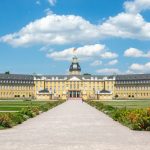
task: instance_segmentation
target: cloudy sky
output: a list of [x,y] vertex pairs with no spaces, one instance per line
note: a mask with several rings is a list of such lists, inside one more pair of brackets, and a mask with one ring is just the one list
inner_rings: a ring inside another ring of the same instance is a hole
[[7,71],[14,73],[21,73],[30,74],[34,73],[41,74],[67,74],[71,59],[74,54],[72,49],[76,48],[76,54],[79,58],[82,70],[83,73],[100,74],[116,74],[139,73],[150,73],[150,0],[80,0],[11,0],[0,1],[0,73]]

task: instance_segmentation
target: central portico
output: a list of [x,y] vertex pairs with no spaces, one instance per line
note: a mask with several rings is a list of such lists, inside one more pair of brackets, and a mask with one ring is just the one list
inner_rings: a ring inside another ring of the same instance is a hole
[[[68,98],[72,98],[76,99],[77,97],[77,99],[82,97],[81,93],[81,89],[79,89],[80,87],[79,88],[78,83],[82,80],[80,79],[76,76],[75,75],[73,76],[68,80],[73,84],[69,87],[71,88],[68,90]],[[77,74],[77,69],[76,72]],[[74,84],[75,83],[77,84]]]
[[68,94],[69,98],[81,98],[81,91],[79,90],[69,90]]

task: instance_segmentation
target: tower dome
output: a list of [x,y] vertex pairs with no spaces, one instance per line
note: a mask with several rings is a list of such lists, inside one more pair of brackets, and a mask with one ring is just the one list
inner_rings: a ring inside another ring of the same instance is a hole
[[70,75],[80,75],[81,71],[81,68],[79,64],[78,59],[75,55],[72,59],[72,62],[69,69]]

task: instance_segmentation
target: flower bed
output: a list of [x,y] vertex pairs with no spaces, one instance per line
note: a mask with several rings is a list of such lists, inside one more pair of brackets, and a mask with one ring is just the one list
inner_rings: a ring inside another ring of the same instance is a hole
[[42,112],[48,111],[50,109],[62,103],[64,101],[56,101],[54,102],[48,102],[44,104],[37,106],[31,106],[21,109],[21,111],[13,113],[14,112],[4,112],[0,113],[0,129],[9,128],[10,128],[18,124],[20,124],[26,120],[30,118],[32,118],[38,115]]
[[99,110],[103,112],[111,117],[116,121],[117,121],[133,130],[139,130],[146,131],[150,131],[150,108],[136,109],[120,108],[115,107],[108,105],[104,105],[103,103],[99,102],[92,101],[88,101],[87,103]]

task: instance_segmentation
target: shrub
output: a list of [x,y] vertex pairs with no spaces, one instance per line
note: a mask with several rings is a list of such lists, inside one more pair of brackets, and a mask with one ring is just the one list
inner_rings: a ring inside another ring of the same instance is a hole
[[11,114],[7,113],[3,113],[1,114],[0,115],[0,126],[8,128],[12,127]]
[[41,105],[40,108],[40,110],[44,112],[48,111],[48,107],[45,105]]
[[104,104],[100,102],[95,102],[91,101],[86,103],[91,104],[89,105],[93,106],[99,110],[100,110],[107,114],[114,119],[114,120],[119,122],[123,124],[124,125],[125,125],[134,130],[143,130],[150,131],[150,108],[144,109],[135,109],[119,108],[115,108],[111,106],[107,105],[104,105]]
[[11,118],[13,122],[13,125],[20,124],[24,121],[26,120],[22,114],[20,113],[15,113],[17,114],[13,114]]
[[26,115],[30,117],[34,117],[33,113],[30,108],[23,108],[20,112],[21,114]]
[[39,107],[34,107],[31,109],[34,114],[35,112],[35,115],[39,115],[40,109]]

